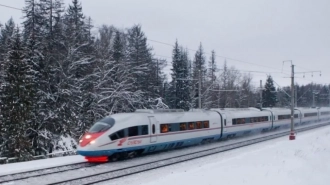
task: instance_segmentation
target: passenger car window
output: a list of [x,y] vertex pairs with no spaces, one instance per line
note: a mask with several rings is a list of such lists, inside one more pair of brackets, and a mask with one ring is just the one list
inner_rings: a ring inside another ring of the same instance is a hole
[[195,123],[193,122],[189,122],[189,130],[195,129]]
[[148,125],[144,125],[140,126],[141,128],[141,135],[148,135]]
[[186,126],[187,128],[186,124],[187,123],[180,123],[180,130],[186,130]]
[[201,129],[202,127],[202,122],[201,121],[197,121],[196,123],[196,127],[197,129]]
[[129,127],[128,130],[128,136],[130,137],[139,135],[138,134],[138,126],[133,126],[135,127]]

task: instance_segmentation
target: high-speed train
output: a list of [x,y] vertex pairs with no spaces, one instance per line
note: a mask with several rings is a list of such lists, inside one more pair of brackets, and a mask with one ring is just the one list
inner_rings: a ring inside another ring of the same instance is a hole
[[[159,110],[141,109],[131,113],[121,113],[108,116],[96,122],[80,139],[77,153],[85,157],[89,162],[99,162],[114,161],[123,158],[131,158],[135,156],[152,152],[211,142],[216,140],[257,133],[283,128],[289,128],[291,123],[291,110],[286,108],[265,108],[261,109],[253,108],[226,108],[224,109],[210,109],[206,110],[198,109],[187,111],[172,109]],[[294,122],[296,127],[307,124],[311,124],[327,120],[330,120],[330,108],[295,108],[294,115]]]

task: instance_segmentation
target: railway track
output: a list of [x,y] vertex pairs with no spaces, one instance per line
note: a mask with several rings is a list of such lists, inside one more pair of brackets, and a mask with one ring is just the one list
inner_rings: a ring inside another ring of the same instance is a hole
[[74,164],[52,167],[41,169],[24,172],[14,173],[15,174],[1,175],[0,178],[0,183],[9,183],[7,182],[22,180],[30,178],[39,177],[44,175],[53,174],[69,171],[78,169],[83,168],[93,167],[99,164],[95,164],[84,162],[81,163],[78,163]]
[[[7,175],[6,180],[4,176],[0,176],[0,184],[4,183],[4,182],[12,184],[53,184],[90,184],[99,183],[147,171],[171,165],[219,153],[243,147],[289,135],[289,131],[286,131],[261,137],[250,139],[229,144],[223,143],[222,146],[211,147],[206,149],[173,156],[169,155],[162,159],[156,158],[152,161],[136,164],[132,161],[127,161],[128,166],[120,167],[116,167],[117,165],[113,165],[103,166],[103,169],[90,168],[101,164],[80,163],[73,165],[69,165],[58,167],[60,169],[51,168],[20,173],[12,175]],[[296,129],[297,132],[301,132],[325,126],[330,125],[330,121],[326,123],[321,123],[317,125]],[[45,182],[40,181],[37,179],[47,179],[47,175],[55,175],[55,177]],[[74,175],[68,175],[71,171],[76,173]],[[88,172],[84,168],[89,168]],[[46,177],[40,177],[46,175]],[[119,162],[118,166],[120,166]]]
[[[76,185],[91,184],[98,183],[120,178],[131,175],[151,170],[183,162],[223,152],[243,147],[274,139],[279,137],[288,136],[290,132],[287,131],[260,138],[252,139],[222,146],[218,147],[211,148],[206,150],[200,151],[168,158],[157,161],[150,162],[143,164],[135,165],[128,167],[120,169],[115,170],[111,170],[99,173],[91,174],[86,176],[59,181],[53,183],[49,183],[49,185],[60,184],[78,184]],[[298,129],[295,131],[301,132],[325,126],[330,125],[330,123],[325,123],[317,125]]]

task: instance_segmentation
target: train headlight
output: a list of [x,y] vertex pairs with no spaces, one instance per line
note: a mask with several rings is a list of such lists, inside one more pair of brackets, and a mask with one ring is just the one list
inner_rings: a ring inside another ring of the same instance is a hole
[[80,143],[84,140],[81,140],[83,139],[79,140],[79,144]]
[[86,134],[85,139],[90,139],[91,137],[91,135],[87,135]]
[[94,144],[95,142],[95,140],[94,140],[90,142],[90,144]]

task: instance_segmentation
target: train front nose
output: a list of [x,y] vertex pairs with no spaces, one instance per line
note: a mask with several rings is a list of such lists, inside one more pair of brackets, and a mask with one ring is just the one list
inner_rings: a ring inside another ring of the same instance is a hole
[[86,133],[79,141],[79,146],[80,148],[84,148],[86,145],[91,144],[95,144],[95,140],[101,135],[104,133],[96,133],[90,134],[92,133]]
[[91,162],[103,162],[108,160],[108,157],[98,151],[99,140],[98,138],[105,133],[107,133],[109,129],[111,129],[115,123],[115,120],[111,117],[107,117],[100,120],[98,121],[91,127],[87,133],[86,133],[80,138],[77,153],[80,155],[85,156],[86,159]]
[[87,161],[90,162],[107,162],[108,160],[108,156],[101,156],[94,150],[97,149],[97,138],[103,134],[103,132],[101,133],[95,133],[93,134],[87,133],[80,139],[79,144],[77,151],[78,154],[84,156]]

